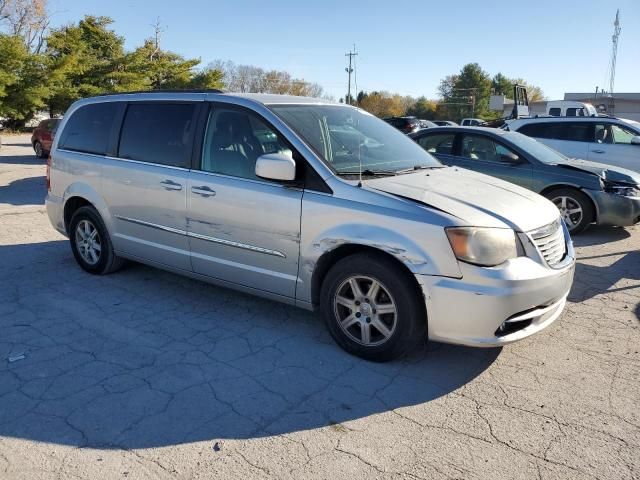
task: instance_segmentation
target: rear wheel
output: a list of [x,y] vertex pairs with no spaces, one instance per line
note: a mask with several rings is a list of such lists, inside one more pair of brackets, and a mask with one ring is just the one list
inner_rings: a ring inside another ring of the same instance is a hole
[[37,157],[40,158],[44,158],[47,156],[42,145],[38,140],[34,144],[34,151]]
[[123,266],[124,260],[115,255],[109,235],[99,214],[95,208],[90,206],[80,207],[73,215],[69,225],[69,237],[73,254],[78,264],[87,272],[101,275],[113,272]]
[[426,316],[422,296],[410,275],[392,261],[372,254],[356,254],[340,261],[330,269],[322,285],[320,309],[329,331],[337,343],[348,352],[369,360],[378,361],[388,361],[401,355],[425,339]]
[[591,202],[587,196],[578,190],[570,188],[563,188],[550,191],[544,195],[555,204],[560,212],[571,234],[577,234],[582,232],[594,221],[595,215],[594,209]]

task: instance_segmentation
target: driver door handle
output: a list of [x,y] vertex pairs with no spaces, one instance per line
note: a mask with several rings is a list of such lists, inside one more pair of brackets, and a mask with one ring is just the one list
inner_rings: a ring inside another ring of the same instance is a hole
[[207,186],[193,186],[191,189],[192,193],[200,195],[206,198],[207,197],[215,196],[216,192],[209,187]]
[[600,154],[605,153],[605,150],[599,149],[595,149],[591,151],[594,153],[596,153]]

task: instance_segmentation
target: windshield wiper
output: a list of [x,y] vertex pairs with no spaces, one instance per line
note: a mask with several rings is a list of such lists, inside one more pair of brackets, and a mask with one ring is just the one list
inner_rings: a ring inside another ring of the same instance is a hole
[[399,170],[394,173],[398,174],[409,173],[414,171],[426,169],[432,169],[443,168],[446,166],[442,165],[415,165],[415,166],[405,169]]
[[353,175],[357,176],[361,174],[364,176],[392,176],[398,173],[394,171],[384,170],[378,170],[374,171],[369,169],[364,169],[361,171],[338,171],[337,174],[340,175],[349,175],[349,176]]

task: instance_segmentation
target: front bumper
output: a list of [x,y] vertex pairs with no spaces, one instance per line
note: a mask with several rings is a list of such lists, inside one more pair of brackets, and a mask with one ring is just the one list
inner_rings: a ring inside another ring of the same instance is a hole
[[442,342],[484,347],[500,346],[520,340],[536,333],[553,323],[561,314],[573,281],[575,261],[572,249],[560,269],[553,269],[528,257],[521,257],[513,259],[498,267],[486,268],[460,263],[463,277],[459,279],[424,275],[416,275],[422,287],[427,307],[429,339]]
[[606,226],[631,226],[640,222],[640,198],[636,197],[627,197],[601,191],[588,191],[596,206],[597,212],[596,224]]

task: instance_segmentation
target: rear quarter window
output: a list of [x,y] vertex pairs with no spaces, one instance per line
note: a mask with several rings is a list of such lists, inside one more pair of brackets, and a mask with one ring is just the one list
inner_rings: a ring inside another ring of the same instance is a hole
[[101,155],[105,155],[107,150],[111,130],[118,108],[118,104],[114,102],[106,102],[86,105],[79,108],[73,113],[67,122],[62,133],[59,141],[58,148],[74,151]]

